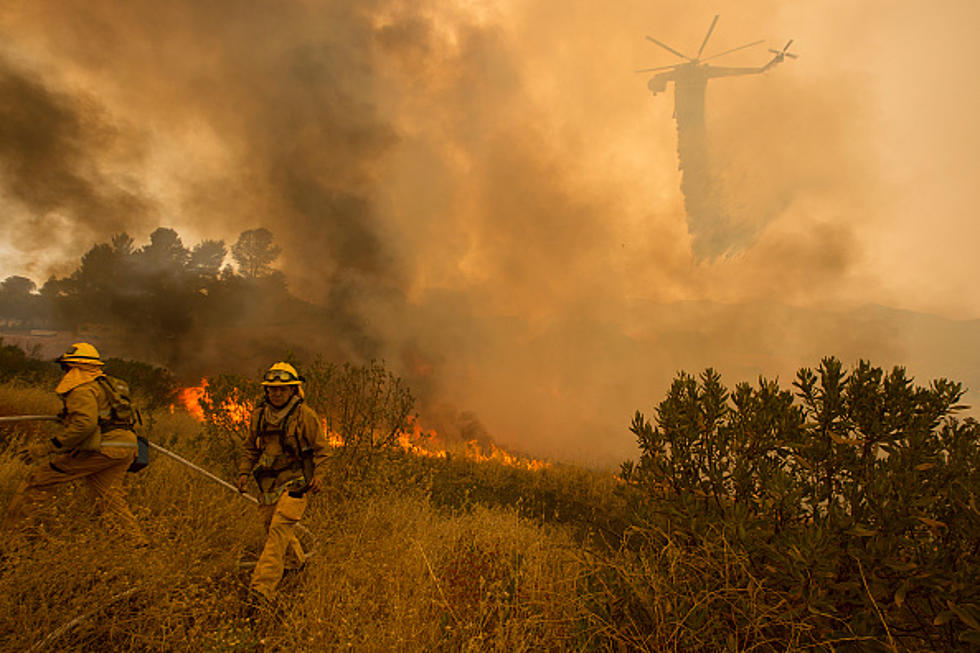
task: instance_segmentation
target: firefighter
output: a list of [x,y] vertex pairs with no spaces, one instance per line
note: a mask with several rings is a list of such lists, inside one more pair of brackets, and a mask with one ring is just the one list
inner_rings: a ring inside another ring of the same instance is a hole
[[32,448],[27,456],[34,467],[20,484],[9,504],[3,522],[5,531],[13,529],[31,514],[41,499],[50,494],[60,485],[82,479],[92,492],[96,504],[110,530],[129,539],[134,546],[144,546],[148,543],[126,501],[122,486],[124,476],[137,455],[137,443],[131,412],[124,414],[117,406],[119,400],[102,369],[104,364],[96,348],[89,343],[81,342],[72,345],[67,351],[56,359],[65,374],[54,390],[64,403],[61,415],[64,431],[45,445]]
[[239,466],[238,490],[245,493],[252,476],[258,484],[258,517],[268,536],[250,579],[250,590],[262,600],[274,602],[276,588],[283,574],[287,549],[292,549],[301,566],[307,558],[294,531],[307,505],[307,494],[319,492],[322,487],[327,444],[318,416],[304,401],[303,380],[291,364],[278,361],[263,375],[264,401],[253,411],[249,435],[244,444],[244,453]]

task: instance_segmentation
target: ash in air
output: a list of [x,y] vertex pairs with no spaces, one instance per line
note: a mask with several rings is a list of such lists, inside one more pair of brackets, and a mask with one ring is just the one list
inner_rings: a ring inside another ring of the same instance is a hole
[[674,117],[677,126],[679,167],[682,173],[681,184],[694,256],[698,261],[709,260],[743,246],[749,236],[725,210],[717,178],[711,168],[705,121],[705,97],[708,80],[713,78],[759,74],[782,62],[785,57],[796,58],[795,54],[787,52],[792,40],[781,50],[769,50],[774,55],[766,64],[756,67],[727,67],[708,64],[709,60],[760,44],[761,40],[724,51],[702,59],[702,54],[720,16],[716,15],[695,57],[690,57],[648,35],[647,39],[686,61],[678,64],[642,69],[636,72],[660,72],[649,80],[648,87],[655,96],[664,91],[669,81],[674,83]]

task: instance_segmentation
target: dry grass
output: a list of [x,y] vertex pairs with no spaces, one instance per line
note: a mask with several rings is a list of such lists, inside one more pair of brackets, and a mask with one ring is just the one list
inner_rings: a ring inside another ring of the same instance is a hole
[[568,625],[576,615],[555,605],[574,605],[573,558],[564,553],[566,544],[558,534],[549,535],[502,510],[478,510],[459,516],[441,516],[420,499],[411,497],[360,499],[350,503],[321,507],[307,523],[318,536],[316,564],[285,588],[303,598],[286,612],[293,627],[270,636],[269,641],[291,650],[309,646],[363,650],[498,650],[559,649],[569,636]]
[[[249,571],[238,566],[242,558],[254,558],[263,540],[251,504],[164,457],[156,457],[146,470],[127,477],[129,502],[152,543],[148,549],[132,550],[126,542],[108,536],[92,510],[84,486],[66,488],[35,517],[28,532],[4,535],[0,564],[0,646],[3,650],[234,651],[259,650],[530,650],[574,648],[576,557],[570,554],[575,545],[561,532],[532,524],[505,509],[479,509],[452,515],[431,506],[425,497],[397,494],[345,498],[323,494],[316,498],[304,522],[315,540],[315,557],[302,572],[287,572],[281,587],[281,615],[249,615],[243,599]],[[197,423],[161,410],[151,421],[149,437],[199,462],[207,447]],[[0,455],[0,501],[6,502],[28,467],[7,453]],[[43,393],[0,386],[0,408],[35,406],[43,407]]]
[[684,545],[656,533],[636,529],[631,537],[644,541],[643,545],[625,548],[616,555],[592,556],[582,565],[588,572],[579,597],[587,605],[584,631],[597,643],[610,647],[613,643],[624,650],[659,651],[663,650],[688,651],[716,650],[747,651],[835,650],[833,646],[820,640],[787,597],[770,590],[755,576],[745,554],[728,547],[722,540],[711,544]]
[[[349,648],[356,650],[524,650],[557,649],[572,636],[568,626],[574,621],[575,559],[567,553],[570,543],[497,508],[455,516],[441,516],[423,500],[411,497],[378,497],[315,507],[306,523],[315,538],[313,561],[301,573],[287,572],[281,591],[282,617],[250,619],[242,607],[248,571],[238,568],[239,560],[256,555],[262,536],[251,518],[254,507],[177,469],[163,469],[170,461],[157,461],[132,483],[130,499],[153,544],[139,552],[106,537],[78,489],[61,493],[57,504],[44,511],[30,534],[6,540],[0,570],[0,638],[3,650],[27,650],[75,617],[95,610],[95,615],[61,635],[54,650],[252,650],[258,647],[292,651]],[[112,598],[132,588],[136,591],[119,601]],[[4,497],[9,497],[10,484],[3,486]],[[5,462],[2,467],[19,467],[19,463]]]

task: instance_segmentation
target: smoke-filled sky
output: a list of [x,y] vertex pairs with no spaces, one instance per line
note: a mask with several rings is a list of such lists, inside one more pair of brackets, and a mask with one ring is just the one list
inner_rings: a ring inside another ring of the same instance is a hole
[[[294,293],[359,315],[384,357],[422,384],[429,403],[473,411],[499,441],[538,455],[605,462],[634,455],[627,425],[634,409],[650,412],[676,371],[719,367],[729,384],[777,374],[788,384],[792,371],[834,353],[851,365],[861,356],[881,365],[905,364],[917,378],[974,375],[979,352],[945,349],[936,328],[961,334],[957,347],[976,338],[979,316],[977,235],[980,81],[972,67],[980,58],[980,5],[970,0],[752,0],[741,2],[402,0],[255,2],[228,0],[157,2],[0,0],[0,278],[19,273],[38,281],[74,270],[83,251],[125,229],[140,243],[159,225],[174,227],[189,245],[207,237],[231,242],[245,229],[268,226],[284,249],[280,264]],[[644,38],[648,34],[693,56],[715,13],[721,14],[706,55],[765,38],[767,43],[713,61],[722,65],[760,66],[791,37],[798,55],[761,75],[711,80],[706,95],[709,145],[728,209],[756,236],[744,250],[709,264],[694,261],[680,191],[672,90],[653,97],[638,69],[676,63],[677,58]],[[931,318],[868,308],[867,304],[932,314]]]

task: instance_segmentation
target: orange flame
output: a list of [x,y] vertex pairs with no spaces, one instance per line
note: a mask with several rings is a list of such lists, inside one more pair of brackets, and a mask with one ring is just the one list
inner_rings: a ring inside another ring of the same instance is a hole
[[[177,397],[179,405],[198,421],[203,422],[207,420],[204,408],[205,404],[210,407],[212,403],[212,399],[208,390],[208,383],[206,379],[202,379],[200,385],[181,388],[178,392]],[[252,404],[247,401],[238,401],[230,397],[223,401],[219,408],[222,418],[233,426],[247,424],[252,410]],[[170,413],[174,412],[176,405],[170,405]]]
[[231,423],[237,425],[244,425],[248,424],[253,408],[251,402],[241,401],[236,401],[229,397],[222,403],[220,408]]
[[[409,431],[402,431],[399,435],[397,442],[404,450],[417,455],[428,457],[446,458],[451,454],[442,439],[434,429],[423,429],[416,418],[410,416],[408,420]],[[475,462],[487,462],[494,461],[508,466],[526,469],[532,471],[538,471],[551,467],[550,463],[520,456],[511,453],[493,443],[488,443],[489,452],[485,451],[482,445],[476,440],[467,441],[463,450],[454,454]]]
[[[551,467],[550,463],[512,454],[490,442],[490,451],[486,452],[476,439],[469,441],[461,451],[450,451],[435,429],[424,429],[415,417],[409,416],[406,429],[398,432],[395,443],[404,451],[418,456],[430,458],[447,458],[451,455],[457,456],[477,462],[488,462],[492,461],[509,466],[535,471],[539,471]],[[322,423],[327,435],[328,444],[333,447],[342,447],[345,443],[342,435],[330,429],[324,417]]]
[[[183,408],[196,419],[203,422],[206,418],[200,402],[206,396],[207,380],[202,378],[200,386],[186,387],[179,390],[177,397],[178,401]],[[173,405],[170,410],[173,412]]]
[[[397,434],[396,443],[404,451],[418,456],[432,458],[448,458],[451,454],[476,462],[494,462],[531,471],[539,471],[551,467],[550,463],[513,454],[490,442],[488,451],[476,440],[467,441],[462,450],[450,452],[445,442],[434,429],[424,429],[414,416],[409,416],[406,427]],[[202,403],[211,406],[211,398],[207,390],[208,382],[203,378],[200,385],[183,388],[178,392],[178,401],[185,410],[199,421],[204,422],[206,418]],[[234,427],[248,424],[253,407],[251,402],[228,398],[221,403],[219,421],[227,420],[227,425]],[[344,446],[344,440],[341,434],[329,429],[326,418],[321,420],[329,445],[336,448]],[[175,405],[169,408],[174,411]]]

